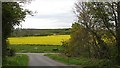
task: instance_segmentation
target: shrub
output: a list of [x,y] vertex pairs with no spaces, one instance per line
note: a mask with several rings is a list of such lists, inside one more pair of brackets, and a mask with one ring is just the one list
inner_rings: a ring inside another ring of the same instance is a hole
[[15,50],[10,48],[7,48],[7,56],[14,56],[15,54]]

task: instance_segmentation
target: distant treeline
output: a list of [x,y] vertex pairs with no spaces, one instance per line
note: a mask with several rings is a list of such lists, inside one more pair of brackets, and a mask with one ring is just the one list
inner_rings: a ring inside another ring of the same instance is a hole
[[70,34],[70,28],[66,29],[14,29],[12,33],[11,32],[11,37],[18,37],[31,36],[41,36],[54,35],[65,35]]

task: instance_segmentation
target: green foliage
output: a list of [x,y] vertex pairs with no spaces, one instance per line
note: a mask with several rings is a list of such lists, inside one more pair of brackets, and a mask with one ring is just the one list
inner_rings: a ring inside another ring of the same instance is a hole
[[27,10],[25,10],[22,8],[21,7],[19,4],[20,3],[14,2],[3,2],[2,5],[2,16],[3,28],[4,34],[4,38],[8,38],[6,37],[10,36],[10,34],[12,30],[14,25],[19,25],[21,21],[24,21],[24,17],[25,18],[27,13],[29,13],[29,11]]
[[[92,46],[92,48],[88,46],[87,46],[91,51],[93,53],[97,56],[94,57],[105,59],[103,58],[108,58],[112,57],[110,55],[110,48],[108,48],[114,45],[115,45],[115,32],[114,28],[115,24],[113,21],[116,21],[112,19],[114,19],[113,12],[115,12],[111,6],[112,3],[104,2],[106,3],[100,2],[90,2],[86,3],[84,2],[80,3],[81,2],[77,3],[76,4],[76,9],[75,11],[77,15],[78,13],[78,23],[82,25],[86,30],[87,31],[89,36],[91,37],[87,39],[89,39],[92,41],[88,43],[88,44]],[[108,43],[108,41],[113,41],[110,43]],[[80,41],[79,39],[80,43],[82,43],[81,39]],[[84,41],[83,41],[84,43],[86,42]],[[82,33],[85,34],[87,33]],[[88,41],[90,40],[85,40]],[[84,37],[83,38],[84,40]]]
[[45,56],[47,56],[55,60],[68,64],[80,65],[81,66],[84,68],[115,68],[115,67],[113,64],[112,66],[112,62],[108,60],[102,60],[94,59],[79,57],[80,58],[72,57],[67,57],[63,55],[59,54],[45,54]]
[[72,48],[69,43],[69,41],[62,41],[62,46],[63,48],[62,53],[63,53],[67,56],[72,56],[72,52],[71,48]]
[[8,48],[7,49],[7,55],[10,56],[14,56],[15,54],[15,50]]
[[[109,59],[116,63],[114,64],[119,64],[120,66],[120,58],[119,60],[120,56],[120,44],[119,46],[120,42],[120,1],[116,2],[79,2],[74,5],[76,5],[75,8],[76,8],[75,11],[76,14],[78,19],[78,23],[83,26],[83,27],[87,29],[87,30],[90,34],[89,35],[93,36],[91,37],[92,39],[92,43],[89,44],[93,47],[91,49],[91,47],[89,48],[94,57],[102,59]],[[82,43],[81,40],[77,39],[75,39],[80,41],[80,43]],[[73,37],[75,36],[77,35],[73,35]],[[74,43],[77,41],[72,42]]]
[[[102,3],[104,2],[79,2],[75,4],[75,12],[77,16],[78,20],[76,24],[76,22],[72,25],[71,34],[71,38],[69,42],[67,44],[63,43],[63,45],[66,45],[66,47],[64,51],[68,51],[66,52],[70,54],[70,55],[79,57],[79,55],[81,56],[85,56],[80,53],[84,53],[85,54],[87,51],[87,56],[91,57],[92,58],[104,59],[107,60],[112,61],[113,66],[114,65],[116,65],[116,60],[119,65],[120,59],[119,60],[120,54],[120,45],[119,47],[120,41],[120,12],[118,12],[120,8],[120,2],[108,3],[109,2]],[[104,67],[105,67],[107,68],[107,67],[103,65],[110,64],[111,62],[104,62],[102,66],[99,68]]]
[[31,13],[30,11],[23,9],[19,3],[15,2],[2,2],[2,36],[3,34],[2,38],[3,44],[5,46],[1,46],[4,48],[2,48],[3,50],[3,54],[1,55],[5,56],[6,54],[7,45],[6,41],[7,39],[10,35],[13,29],[13,26],[21,24],[19,23],[25,20],[23,19],[27,16],[25,15]]
[[3,62],[3,67],[4,68],[4,66],[9,66],[7,67],[12,66],[27,66],[28,64],[28,62],[29,60],[27,55],[21,55],[23,54],[19,55],[16,55],[11,57],[7,57],[6,61]]
[[68,41],[64,42],[63,41],[63,45],[65,48],[64,53],[67,54],[69,54],[71,56],[79,56],[84,53],[88,53],[87,52],[89,53],[89,49],[90,45],[89,45],[91,38],[90,40],[89,32],[87,32],[85,28],[81,25],[77,23],[73,23],[72,25],[71,32],[71,39],[67,42]]
[[70,29],[69,28],[67,29],[14,29],[12,33],[11,32],[11,37],[17,37],[30,36],[42,36],[55,35],[69,35],[70,33]]

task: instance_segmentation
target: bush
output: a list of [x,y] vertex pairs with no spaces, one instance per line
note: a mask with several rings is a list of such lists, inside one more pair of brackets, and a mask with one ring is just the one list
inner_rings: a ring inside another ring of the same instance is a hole
[[15,50],[11,49],[12,48],[7,48],[7,56],[14,56],[15,54]]
[[62,41],[63,51],[62,50],[63,54],[64,54],[69,57],[72,56],[71,50],[72,51],[70,48],[69,43],[68,41]]
[[55,51],[59,51],[59,49],[58,48],[54,48],[51,50]]

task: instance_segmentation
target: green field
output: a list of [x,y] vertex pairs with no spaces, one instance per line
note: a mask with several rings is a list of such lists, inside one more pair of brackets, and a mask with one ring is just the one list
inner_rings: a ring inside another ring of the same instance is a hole
[[53,52],[51,53],[55,52],[53,53],[60,52],[63,50],[63,47],[58,45],[34,45],[36,44],[30,45],[32,44],[27,45],[23,44],[25,45],[10,45],[9,47],[15,50],[15,52],[26,53],[44,53],[45,52],[50,53]]
[[33,37],[35,36],[25,37],[12,37],[8,38],[10,44],[40,44],[53,45],[61,45],[63,40],[64,41],[65,41],[69,39],[70,37],[70,35],[53,35],[51,36],[39,36]]

